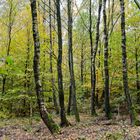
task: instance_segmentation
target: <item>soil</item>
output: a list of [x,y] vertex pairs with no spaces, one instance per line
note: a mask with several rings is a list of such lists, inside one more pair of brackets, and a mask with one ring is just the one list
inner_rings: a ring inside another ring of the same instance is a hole
[[[132,127],[129,123],[129,119],[128,117],[109,120],[107,120],[103,117],[92,117],[85,115],[81,115],[81,122],[79,123],[75,123],[73,119],[75,117],[73,116],[68,117],[69,120],[72,125],[68,127],[62,128],[61,127],[61,132],[58,134],[51,135],[49,131],[41,120],[32,119],[32,125],[31,122],[28,118],[2,119],[0,121],[0,140],[140,140],[140,127],[138,126],[134,126]],[[56,122],[59,122],[58,118],[60,117],[58,116],[54,118]]]

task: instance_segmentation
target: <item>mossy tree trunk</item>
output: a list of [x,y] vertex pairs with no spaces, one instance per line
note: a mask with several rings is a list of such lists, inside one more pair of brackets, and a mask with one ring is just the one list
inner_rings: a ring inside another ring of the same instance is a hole
[[73,47],[72,32],[72,22],[73,24],[72,17],[72,2],[71,0],[67,0],[67,4],[68,16],[68,52],[69,68],[70,78],[71,94],[71,107],[72,111],[75,115],[75,119],[78,123],[80,120],[79,114],[77,106],[76,93],[75,77],[74,72],[73,57],[73,49],[72,45]]
[[135,62],[136,76],[136,81],[137,95],[137,103],[140,104],[140,79],[139,76],[140,78],[139,73],[139,58],[138,60],[139,56],[139,51],[136,41],[137,43],[137,37],[135,32],[135,44],[136,42],[135,47]]
[[59,96],[60,110],[61,126],[68,126],[69,124],[68,120],[67,120],[65,111],[64,98],[63,82],[62,67],[62,48],[63,50],[62,45],[62,33],[61,20],[60,5],[60,0],[58,0],[55,2],[56,6],[57,20],[57,24],[58,40],[58,53],[57,64],[58,80],[58,88]]
[[93,57],[93,39],[92,35],[93,37],[92,30],[92,1],[90,0],[89,9],[89,31],[90,45],[91,64],[90,68],[91,74],[91,115],[95,115],[96,114],[95,107],[95,86],[94,82],[95,84],[95,78],[96,80],[95,75],[96,75],[95,72],[96,74],[95,69],[93,62],[94,64]]
[[93,56],[92,61],[93,75],[92,79],[93,77],[92,84],[92,94],[91,98],[92,96],[91,101],[91,114],[94,115],[95,113],[95,108],[94,110],[96,102],[96,101],[95,97],[96,99],[95,95],[96,83],[96,65],[95,67],[96,63],[96,56],[98,48],[99,38],[99,28],[100,22],[101,12],[102,4],[102,0],[99,0],[98,15],[96,29],[96,34],[95,47],[93,48],[93,52],[92,56],[93,54],[92,58]]
[[103,15],[104,31],[104,84],[105,100],[105,113],[107,118],[110,119],[111,115],[110,112],[111,114],[110,109],[110,99],[109,95],[110,97],[109,88],[109,75],[108,60],[108,34],[107,23],[106,8],[106,0],[103,0]]
[[33,66],[34,74],[36,89],[37,98],[40,114],[43,121],[46,125],[52,134],[53,133],[57,132],[59,131],[59,127],[58,126],[53,120],[50,115],[47,111],[46,107],[45,106],[44,99],[42,91],[42,87],[40,77],[40,46],[39,33],[38,28],[37,15],[36,0],[31,0],[30,3],[31,1],[31,6],[32,22],[33,37],[34,43],[34,57]]
[[134,107],[133,109],[131,98],[129,91],[128,80],[127,65],[127,60],[126,45],[126,39],[125,24],[125,13],[124,0],[120,0],[120,5],[121,21],[121,31],[122,41],[121,45],[122,49],[122,65],[123,81],[124,92],[125,94],[128,107],[128,112],[129,110],[131,124],[134,124],[135,122]]
[[57,114],[59,114],[59,109],[56,96],[55,86],[53,72],[53,45],[52,30],[52,13],[51,9],[52,3],[51,5],[51,0],[49,0],[49,30],[50,28],[49,32],[50,34],[49,35],[50,39],[49,37],[50,41],[50,66],[51,80],[51,87],[53,95],[53,100],[55,109]]

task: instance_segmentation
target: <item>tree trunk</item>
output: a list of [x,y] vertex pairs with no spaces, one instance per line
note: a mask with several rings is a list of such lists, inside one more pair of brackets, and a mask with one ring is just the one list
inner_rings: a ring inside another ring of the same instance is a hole
[[91,55],[91,115],[95,115],[96,114],[95,107],[95,84],[94,86],[95,80],[95,76],[94,75],[96,74],[95,69],[93,62],[93,45],[92,30],[92,9],[91,11],[92,5],[92,1],[90,0],[89,11],[89,24],[90,22],[89,29],[89,33],[90,41],[90,45],[91,53],[90,51]]
[[95,67],[96,63],[96,56],[98,48],[99,36],[99,30],[100,20],[101,12],[102,4],[102,0],[99,0],[98,15],[97,23],[96,28],[96,34],[95,47],[94,47],[92,55],[93,55],[92,62],[93,73],[93,77],[91,78],[93,78],[92,83],[92,96],[91,100],[92,98],[91,103],[91,114],[94,115],[95,113],[95,108],[94,110],[96,102],[95,100],[95,96],[96,82],[96,65]]
[[129,91],[128,81],[127,66],[127,61],[126,46],[126,40],[125,25],[125,11],[124,4],[124,0],[120,0],[120,5],[121,21],[121,28],[122,44],[121,43],[122,51],[122,66],[123,80],[124,92],[125,94],[128,107],[128,109],[130,116],[131,124],[134,124],[135,122],[134,108],[133,108],[131,99]]
[[134,0],[135,3],[139,9],[140,11],[140,3],[136,0]]
[[140,85],[139,72],[139,67],[138,63],[139,65],[138,60],[138,48],[136,46],[135,50],[135,54],[136,68],[136,81],[137,93],[138,91],[137,96],[137,103],[140,103]]
[[109,88],[109,75],[108,60],[108,35],[107,26],[106,11],[106,0],[103,0],[103,14],[104,30],[104,76],[105,78],[104,83],[105,99],[105,114],[108,120],[109,119],[110,119],[111,116],[110,111],[110,104],[109,97],[110,99],[109,95],[110,97]]
[[64,97],[63,82],[62,68],[61,64],[62,66],[62,36],[61,21],[60,6],[60,0],[57,0],[56,3],[57,19],[58,36],[58,57],[57,64],[58,80],[58,88],[59,96],[60,110],[61,126],[68,126],[69,124],[68,120],[67,120],[65,112]]
[[53,67],[52,62],[53,58],[52,60],[53,56],[53,44],[52,40],[53,42],[52,33],[52,18],[51,13],[52,15],[51,8],[51,0],[49,0],[49,17],[50,21],[49,21],[50,35],[50,66],[51,80],[51,84],[53,96],[53,100],[55,109],[57,114],[59,114],[59,109],[56,96],[55,86],[53,74]]
[[72,94],[71,99],[72,100],[71,103],[71,107],[72,111],[75,115],[75,119],[78,123],[80,121],[79,114],[77,106],[76,93],[75,77],[74,74],[73,58],[73,51],[72,42],[73,44],[72,39],[72,2],[71,0],[67,0],[68,16],[68,48],[69,46],[68,50],[69,66],[70,77],[71,93]]
[[34,64],[33,66],[34,74],[36,89],[37,98],[40,114],[43,121],[46,125],[52,134],[53,133],[57,132],[59,131],[59,127],[57,125],[53,120],[47,111],[45,106],[44,101],[42,90],[42,87],[40,79],[40,46],[39,35],[38,28],[37,15],[36,0],[31,0],[31,6],[32,22],[33,37],[34,41],[34,59],[33,64]]
[[140,85],[139,72],[139,67],[138,63],[139,65],[138,60],[138,48],[136,46],[135,50],[135,54],[136,68],[136,81],[137,93],[138,91],[137,96],[137,103],[140,103]]
[[[45,2],[47,0],[44,0],[43,3],[43,13],[42,17],[43,21],[43,35],[44,33],[43,42],[44,47],[46,45],[47,47],[48,43],[47,45],[48,40],[47,42],[45,34],[46,32],[46,22],[45,24],[46,20],[46,9],[45,11],[46,7]],[[43,60],[42,73],[43,71],[42,75],[41,80],[42,78],[41,84],[42,82],[42,90],[45,90],[45,85],[46,87],[45,83],[45,79],[46,65],[46,47],[43,51]],[[40,20],[40,5],[38,0],[38,4],[37,2],[38,6],[38,14],[39,20]],[[41,21],[39,21],[38,22],[40,25],[40,22]]]
[[83,85],[84,87],[84,42],[82,42],[81,47],[81,54],[80,65],[81,65],[80,69],[81,67],[80,72],[81,72],[80,74],[81,86],[81,91],[83,96],[84,89]]
[[30,74],[28,70],[29,68],[30,54],[30,42],[31,44],[30,39],[30,31],[31,30],[27,29],[27,53],[25,65],[25,81],[24,85],[25,91],[28,91],[29,93],[30,79]]
[[[26,51],[27,55],[26,53],[27,57],[26,55],[25,68],[25,78],[24,85],[25,93],[23,94],[28,94],[29,93],[30,83],[30,74],[28,68],[29,70],[30,56],[30,42],[31,44],[30,39],[30,31],[27,27],[27,50]],[[23,109],[24,107],[23,111],[23,115],[26,116],[26,100],[24,97],[23,102]]]
[[[139,63],[138,56],[139,58],[138,51],[138,47],[136,43],[135,50],[135,63],[136,77],[136,81],[137,95],[137,103],[140,104],[140,85],[139,72]],[[135,32],[135,44],[137,41],[137,37]]]
[[114,5],[114,0],[112,0],[112,3],[111,12],[112,10],[111,15],[111,26],[113,29],[114,23],[114,7],[115,3]]
[[71,84],[70,82],[69,89],[69,98],[68,103],[67,114],[70,115],[71,111],[71,107],[72,95],[72,89]]

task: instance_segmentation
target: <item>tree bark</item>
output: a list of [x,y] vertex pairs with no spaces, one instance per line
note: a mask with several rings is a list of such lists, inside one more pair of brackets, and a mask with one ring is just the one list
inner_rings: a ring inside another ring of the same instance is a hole
[[81,77],[80,77],[82,89],[83,89],[84,79],[84,45],[82,41],[81,48]]
[[138,49],[139,48],[135,47],[135,54],[136,68],[136,80],[137,94],[137,103],[140,103],[140,85],[139,72],[139,67],[138,63],[139,65],[138,58]]
[[125,25],[125,13],[124,0],[120,0],[120,5],[121,21],[121,33],[122,39],[121,43],[122,51],[122,65],[123,81],[124,92],[125,94],[128,107],[128,112],[129,110],[131,124],[134,124],[135,122],[134,107],[133,109],[131,98],[129,91],[128,81],[127,66],[127,60],[126,45],[126,40]]
[[140,3],[136,0],[134,0],[135,3],[139,9],[140,11]]
[[52,64],[53,56],[53,45],[52,30],[52,18],[51,13],[52,15],[51,8],[51,0],[49,0],[49,18],[50,22],[49,20],[50,35],[50,66],[51,80],[51,85],[53,96],[53,100],[55,109],[57,114],[59,114],[59,109],[56,96],[55,86],[53,72],[53,64],[52,66],[53,62]]
[[72,18],[72,2],[71,0],[67,0],[67,4],[68,16],[68,54],[69,58],[68,56],[69,60],[68,58],[69,62],[69,69],[70,77],[71,93],[72,93],[71,100],[72,100],[71,103],[71,107],[72,111],[75,115],[75,119],[78,123],[80,121],[79,114],[77,106],[76,93],[75,77],[74,73],[73,58],[73,49],[72,44],[73,46],[72,42],[73,44],[72,40],[73,42],[72,37],[72,23],[73,25],[72,21],[73,23]]
[[30,42],[31,44],[30,39],[30,31],[31,30],[27,29],[27,51],[26,49],[27,53],[25,64],[25,80],[24,85],[25,91],[28,91],[29,93],[30,79],[30,74],[28,70],[29,68],[30,54]]
[[31,0],[30,3],[31,1],[31,6],[32,22],[33,37],[34,43],[34,57],[33,66],[34,74],[36,89],[37,98],[40,114],[43,121],[46,125],[52,134],[53,133],[57,132],[59,131],[59,127],[57,125],[53,120],[47,111],[46,107],[45,106],[42,90],[42,87],[40,79],[40,44],[38,28],[37,15],[36,0]]
[[110,97],[109,88],[109,75],[108,60],[108,36],[107,25],[106,6],[106,0],[103,0],[103,14],[104,30],[104,78],[105,76],[104,84],[105,100],[105,114],[108,120],[109,118],[110,120],[111,115],[110,110],[110,99],[109,95]]
[[[31,44],[30,39],[30,28],[29,30],[27,26],[27,46],[26,53],[27,57],[26,55],[25,68],[25,79],[24,84],[25,94],[28,94],[29,93],[30,83],[30,79],[31,77],[29,71],[30,57],[30,42]],[[23,106],[24,110],[23,111],[23,115],[26,116],[26,108],[25,110],[26,106],[26,100],[24,97],[23,102]]]
[[100,22],[101,12],[102,4],[102,0],[99,0],[98,15],[97,23],[96,28],[96,35],[95,46],[93,50],[93,54],[91,55],[93,55],[92,62],[93,73],[93,77],[91,78],[93,78],[92,83],[92,94],[91,98],[92,96],[91,101],[91,114],[94,115],[95,113],[95,108],[94,110],[95,106],[95,102],[96,103],[95,99],[95,95],[96,83],[96,65],[95,67],[96,63],[96,56],[98,48],[99,36],[99,28]]
[[95,115],[96,114],[95,105],[95,87],[94,82],[95,84],[95,79],[94,75],[96,74],[95,69],[93,62],[93,44],[92,29],[92,1],[90,0],[89,11],[89,31],[90,43],[90,47],[91,51],[90,49],[91,57],[91,69],[90,67],[91,71],[91,115]]
[[69,89],[69,98],[68,103],[67,114],[70,115],[71,111],[71,107],[72,95],[72,89],[71,84],[70,82]]
[[68,126],[69,124],[68,120],[67,120],[65,112],[64,97],[63,82],[62,67],[62,36],[61,21],[60,6],[60,0],[58,0],[54,3],[56,3],[57,19],[57,23],[58,39],[58,55],[57,64],[58,80],[58,88],[59,96],[60,110],[61,126]]

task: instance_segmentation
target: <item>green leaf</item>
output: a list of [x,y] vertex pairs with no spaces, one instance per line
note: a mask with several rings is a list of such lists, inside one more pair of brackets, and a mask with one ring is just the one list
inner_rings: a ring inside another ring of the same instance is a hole
[[7,56],[6,61],[8,64],[8,65],[12,65],[14,62],[13,58],[11,57],[13,56]]

